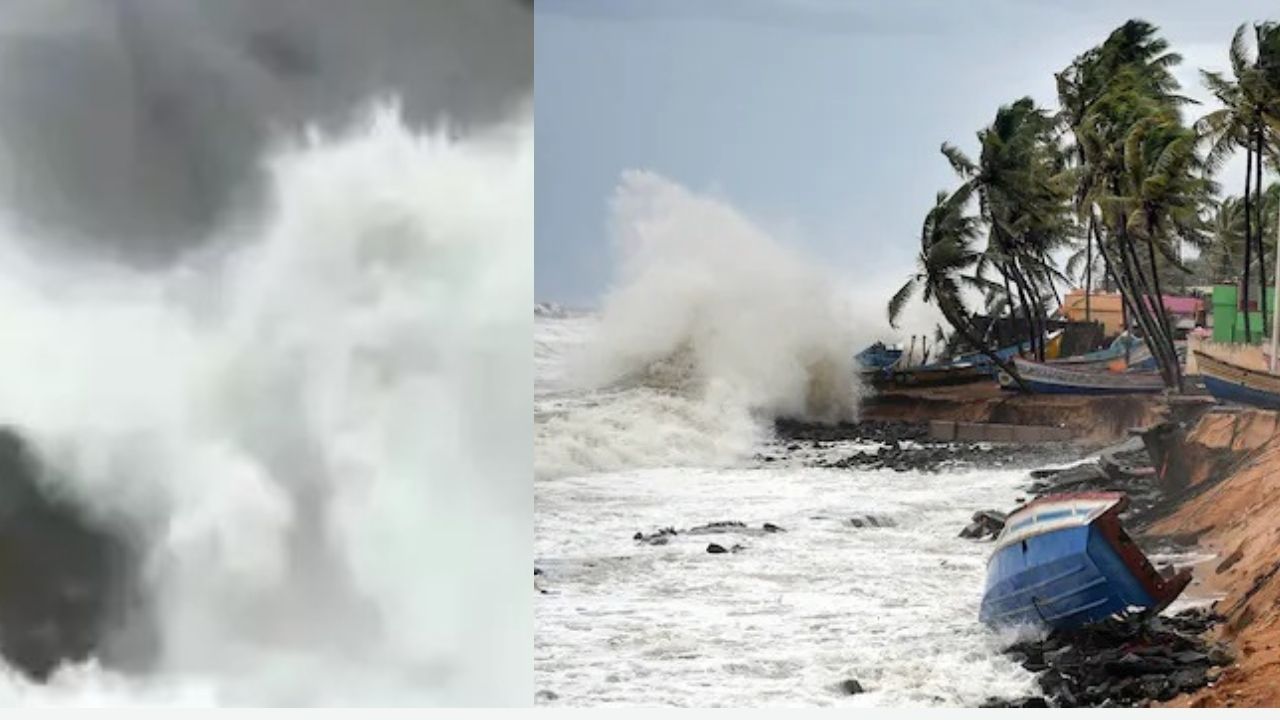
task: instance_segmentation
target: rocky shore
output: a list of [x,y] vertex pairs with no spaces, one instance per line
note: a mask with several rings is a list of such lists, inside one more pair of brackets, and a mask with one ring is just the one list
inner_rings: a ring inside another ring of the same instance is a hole
[[1207,687],[1235,658],[1228,645],[1206,639],[1207,632],[1224,618],[1204,609],[1192,609],[1167,617],[1146,618],[1139,616],[1111,620],[1070,632],[1053,632],[1045,638],[1018,642],[1005,650],[1027,670],[1038,673],[1037,682],[1043,694],[1013,698],[990,698],[983,707],[1137,707],[1174,699],[1177,695]]
[[[1153,524],[1177,512],[1197,491],[1169,479],[1203,472],[1202,468],[1188,466],[1187,456],[1224,464],[1224,453],[1186,451],[1187,427],[1195,427],[1195,421],[1175,426],[1163,420],[1144,431],[1132,430],[1107,446],[1096,442],[1032,445],[931,442],[926,422],[875,419],[826,427],[788,421],[777,422],[778,444],[791,453],[813,444],[855,443],[874,447],[854,451],[842,458],[820,462],[825,467],[930,472],[962,465],[977,467],[1028,467],[1027,491],[1004,508],[976,508],[970,525],[957,530],[960,537],[979,542],[992,540],[1001,530],[1007,511],[1040,495],[1084,491],[1124,491],[1131,499],[1123,520],[1147,551],[1185,551],[1196,538],[1176,534],[1147,532]],[[1160,617],[1130,616],[1068,633],[1059,632],[1020,641],[1004,651],[1037,677],[1041,695],[987,699],[986,707],[1134,707],[1163,703],[1209,688],[1232,667],[1236,657],[1232,645],[1215,631],[1226,619],[1212,609],[1196,608]]]

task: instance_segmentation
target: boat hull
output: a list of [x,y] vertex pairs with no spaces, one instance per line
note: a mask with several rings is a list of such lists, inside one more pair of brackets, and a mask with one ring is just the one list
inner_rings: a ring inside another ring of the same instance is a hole
[[978,619],[993,627],[1021,625],[1046,626],[1056,629],[1072,629],[1134,610],[1159,612],[1189,584],[1190,576],[1187,570],[1168,578],[1160,576],[1120,527],[1117,516],[1128,501],[1119,493],[1088,493],[1037,500],[1038,512],[1014,512],[988,563],[987,583]]
[[1202,382],[1213,397],[1222,402],[1238,403],[1268,409],[1280,409],[1280,376],[1235,365],[1196,351],[1196,359]]
[[[1033,393],[1048,394],[1092,395],[1143,394],[1157,393],[1164,390],[1164,382],[1158,374],[1146,373],[1115,373],[1093,370],[1095,371],[1032,362],[1021,358],[1014,358],[1014,364],[1028,390]],[[1001,386],[1008,390],[1019,390],[1018,386],[1009,375],[1002,373],[999,378]]]

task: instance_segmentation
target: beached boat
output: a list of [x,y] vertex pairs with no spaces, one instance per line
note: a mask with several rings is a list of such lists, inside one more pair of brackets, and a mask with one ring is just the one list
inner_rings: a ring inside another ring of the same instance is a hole
[[[998,368],[986,354],[977,352],[956,357],[953,362],[959,364],[972,364],[984,367],[993,374]],[[1064,333],[1061,329],[1047,333],[1045,340],[1045,358],[1051,360],[1058,358],[1061,353],[1062,340]],[[1025,342],[1019,345],[1011,345],[997,350],[993,353],[1002,360],[1007,361],[1016,356],[1030,352],[1030,342]]]
[[893,370],[889,377],[891,385],[898,387],[931,387],[969,383],[984,380],[990,381],[991,374],[985,366],[968,363],[957,364],[951,363],[929,365]]
[[1021,507],[1009,516],[989,559],[985,591],[978,618],[989,626],[1042,625],[1057,629],[1073,628],[1136,610],[1157,614],[1178,596],[1191,580],[1188,569],[1162,577],[1123,529],[1117,517],[1128,504],[1127,496],[1118,492],[1089,492],[1046,496]]
[[881,342],[876,342],[858,353],[855,358],[863,370],[883,370],[889,368],[899,361],[903,354],[902,349],[888,347]]
[[1229,362],[1224,361],[1196,350],[1195,357],[1201,378],[1207,390],[1219,401],[1239,403],[1270,409],[1280,409],[1280,376],[1265,371],[1249,369]]
[[1055,360],[1049,360],[1050,364],[1066,366],[1076,369],[1103,370],[1113,369],[1116,361],[1122,361],[1127,353],[1131,353],[1144,346],[1143,342],[1123,332],[1108,347],[1079,355]]
[[[1101,395],[1161,392],[1164,388],[1164,381],[1158,373],[1142,372],[1129,372],[1117,373],[1067,367],[1030,361],[1022,358],[1013,358],[1013,364],[1030,392],[1048,394],[1078,394]],[[998,377],[1001,387],[1007,390],[1020,390],[1019,386],[1008,374],[1001,372]]]
[[[1143,371],[1157,370],[1158,366],[1154,357],[1149,348],[1143,343],[1129,358],[1128,370]],[[1187,348],[1185,342],[1177,341],[1175,345],[1175,352],[1179,362],[1185,365]]]

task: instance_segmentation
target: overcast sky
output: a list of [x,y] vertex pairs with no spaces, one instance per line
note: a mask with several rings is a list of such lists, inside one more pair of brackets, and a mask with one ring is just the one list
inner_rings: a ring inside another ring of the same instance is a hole
[[[536,291],[538,299],[590,305],[605,291],[613,268],[606,227],[607,201],[624,169],[653,170],[696,191],[714,192],[768,228],[774,228],[844,281],[896,288],[911,268],[921,220],[937,190],[955,187],[955,177],[937,148],[946,140],[973,152],[976,131],[990,122],[998,106],[1028,94],[1043,104],[1055,102],[1053,74],[1128,18],[1139,17],[1156,24],[1185,60],[1177,72],[1190,96],[1208,99],[1198,80],[1198,68],[1226,70],[1229,39],[1239,23],[1280,16],[1273,4],[1252,0],[1223,4],[1181,1],[1011,0],[859,2],[846,0],[614,0],[538,0],[535,7],[536,126]],[[1239,193],[1243,160],[1222,178],[1229,192]]]

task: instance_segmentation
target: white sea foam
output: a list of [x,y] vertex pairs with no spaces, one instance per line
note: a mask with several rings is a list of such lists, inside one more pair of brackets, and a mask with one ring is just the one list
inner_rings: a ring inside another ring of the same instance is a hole
[[146,592],[157,616],[161,643],[159,665],[145,675],[125,675],[89,665],[64,669],[44,688],[9,674],[0,680],[0,701],[7,703],[527,703],[529,619],[510,605],[525,593],[532,508],[528,485],[531,374],[528,361],[532,272],[533,139],[531,118],[459,139],[407,129],[392,104],[341,136],[312,136],[276,154],[270,163],[271,195],[263,216],[211,241],[215,251],[168,270],[143,273],[44,255],[38,239],[8,232],[0,241],[0,421],[20,429],[83,505],[136,533],[144,553]]
[[[1021,471],[956,471],[936,474],[833,470],[794,467],[653,469],[603,473],[536,482],[536,559],[545,592],[536,602],[536,686],[555,695],[548,703],[759,707],[779,705],[977,705],[990,696],[1012,697],[1035,692],[1034,677],[999,651],[1012,639],[992,633],[976,620],[990,544],[956,538],[975,507],[1006,507],[1026,479]],[[683,528],[718,520],[738,520],[756,528],[769,521],[787,530],[776,534],[677,535],[666,545],[652,546],[632,541],[632,533],[670,526]],[[716,556],[705,552],[709,542],[745,546],[740,551]],[[856,527],[848,520],[871,514],[893,527]],[[846,679],[857,679],[868,692],[848,697],[838,686]]]

